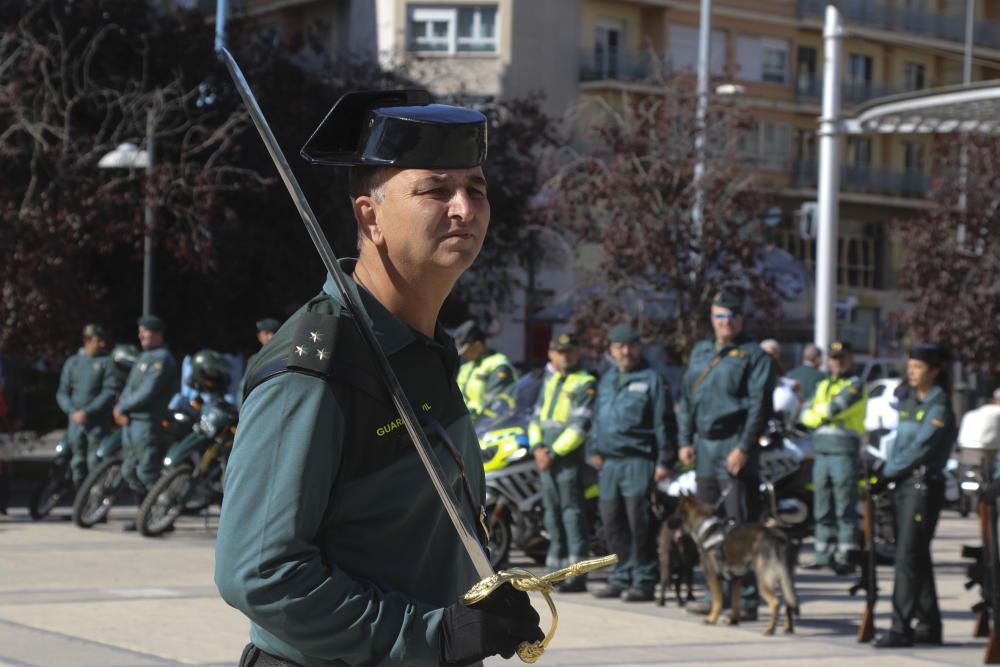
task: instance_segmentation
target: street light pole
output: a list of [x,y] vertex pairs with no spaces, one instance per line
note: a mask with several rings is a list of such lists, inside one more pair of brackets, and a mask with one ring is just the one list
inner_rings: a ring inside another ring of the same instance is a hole
[[700,267],[705,195],[703,184],[706,159],[707,129],[707,112],[709,97],[711,22],[712,0],[701,0],[701,8],[699,32],[696,128],[695,145],[696,160],[693,171],[694,205],[692,211],[693,235],[698,260],[695,267],[696,272],[700,271]]
[[841,65],[843,30],[840,13],[834,5],[827,5],[824,26],[824,70],[822,112],[819,129],[818,219],[816,259],[816,295],[814,343],[822,350],[828,350],[835,334],[835,305],[837,285],[837,262],[839,199],[839,127],[841,111]]

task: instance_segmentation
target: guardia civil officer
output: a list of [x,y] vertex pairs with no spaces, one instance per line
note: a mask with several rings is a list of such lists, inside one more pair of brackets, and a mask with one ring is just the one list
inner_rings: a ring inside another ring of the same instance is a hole
[[942,644],[942,623],[936,593],[930,547],[944,500],[944,483],[943,472],[957,435],[956,421],[950,403],[950,383],[946,368],[948,358],[944,347],[934,344],[919,344],[910,348],[907,369],[907,381],[910,389],[900,408],[896,442],[879,476],[893,488],[896,528],[895,573],[892,604],[892,627],[872,645],[876,647],[907,647],[915,643],[938,645]]
[[514,409],[514,397],[509,393],[517,378],[513,366],[505,355],[488,347],[486,343],[486,334],[475,321],[469,320],[460,325],[454,332],[454,339],[459,353],[465,361],[460,367],[458,381],[468,408],[474,419],[483,416],[492,416],[504,408]]
[[[162,420],[166,417],[168,405],[172,396],[179,388],[179,374],[176,362],[164,342],[165,325],[162,319],[153,314],[138,318],[138,336],[142,352],[131,368],[113,413],[116,423],[123,428],[123,443],[124,459],[121,472],[124,479],[131,489],[141,498],[158,479],[163,455]],[[128,531],[135,530],[135,521],[130,521],[123,528]]]
[[[527,595],[506,585],[483,604],[468,608],[458,600],[479,578],[388,395],[377,361],[367,348],[330,276],[320,292],[287,320],[249,368],[239,429],[226,472],[226,495],[218,532],[215,579],[222,598],[248,616],[252,631],[240,665],[467,665],[494,654],[511,657],[519,643],[543,637]],[[341,260],[341,266],[409,400],[423,421],[467,522],[479,525],[484,497],[484,478],[477,438],[456,381],[459,363],[454,345],[436,319],[457,278],[473,263],[485,238],[490,212],[482,165],[486,149],[486,118],[476,110],[431,104],[423,90],[351,93],[341,98],[301,151],[308,160],[321,165],[349,166],[352,208],[359,232],[359,259]]]
[[821,369],[823,356],[821,351],[815,344],[808,344],[803,348],[801,365],[790,371],[786,376],[791,379],[797,381],[801,387],[803,400],[808,401],[815,393],[816,385],[827,376]]
[[608,331],[609,352],[616,365],[602,376],[598,385],[590,449],[594,465],[599,469],[600,509],[604,534],[611,552],[618,554],[619,560],[606,587],[594,593],[597,598],[619,597],[626,602],[651,601],[659,578],[659,568],[651,522],[650,496],[654,483],[668,477],[676,459],[676,424],[669,387],[643,357],[639,332],[628,324],[618,324]]
[[58,404],[69,419],[66,440],[72,452],[71,471],[74,486],[78,486],[95,465],[98,445],[109,432],[112,421],[112,407],[120,385],[106,347],[108,336],[104,328],[96,324],[87,324],[82,331],[83,347],[64,363],[56,396]]
[[815,530],[815,560],[804,567],[811,569],[830,566],[839,574],[847,574],[853,569],[848,562],[848,553],[858,548],[858,481],[860,474],[860,454],[867,400],[867,393],[860,378],[851,374],[854,361],[851,344],[835,340],[828,352],[830,377],[822,379],[801,418],[802,424],[812,430],[816,455],[813,468]]
[[[586,558],[589,552],[588,535],[584,504],[583,468],[586,464],[584,446],[591,426],[593,405],[596,393],[595,378],[580,366],[579,343],[576,333],[567,328],[550,340],[549,360],[553,371],[546,376],[529,427],[529,443],[542,477],[543,488],[544,524],[550,540],[545,567],[552,571]],[[558,589],[563,592],[582,592],[586,590],[585,577],[566,580]]]
[[[683,379],[683,393],[677,414],[679,430],[679,458],[682,464],[696,463],[697,496],[703,503],[718,504],[724,517],[737,521],[755,520],[757,511],[759,441],[771,413],[774,382],[774,367],[768,355],[743,332],[744,319],[741,299],[730,292],[722,291],[715,296],[711,308],[711,322],[715,336],[694,345]],[[750,577],[744,577],[742,609],[746,620],[754,620],[758,603],[755,582]],[[686,606],[691,613],[708,613],[710,605],[701,601]]]
[[[264,318],[256,322],[256,337],[262,348],[271,340],[282,324],[276,318]],[[236,397],[236,401],[238,406],[242,403],[243,395],[245,388],[245,384],[247,377],[247,372],[251,367],[260,352],[258,351],[249,357],[246,364],[244,374],[240,381]]]

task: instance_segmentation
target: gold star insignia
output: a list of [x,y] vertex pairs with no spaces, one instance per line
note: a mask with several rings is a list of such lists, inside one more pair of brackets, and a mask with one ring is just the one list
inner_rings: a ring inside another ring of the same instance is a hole
[[297,345],[296,347],[295,345],[295,351],[298,356],[304,356],[306,353],[306,347],[301,345]]
[[319,342],[322,338],[322,337],[321,333],[317,332],[314,331],[309,334],[312,341],[313,342]]
[[324,349],[317,349],[316,352],[317,356],[320,360],[324,360],[328,354],[326,350]]

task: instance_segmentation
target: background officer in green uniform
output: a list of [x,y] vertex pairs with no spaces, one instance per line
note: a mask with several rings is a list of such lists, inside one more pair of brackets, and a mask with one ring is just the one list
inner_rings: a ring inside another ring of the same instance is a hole
[[860,451],[867,400],[867,393],[860,378],[850,375],[854,360],[850,343],[833,342],[828,353],[830,377],[820,381],[809,405],[801,417],[802,424],[812,430],[816,455],[813,470],[815,530],[815,560],[804,567],[808,569],[830,566],[839,574],[849,573],[853,568],[847,563],[848,552],[858,549],[858,481],[860,474]]
[[669,390],[658,373],[643,359],[639,332],[627,324],[619,324],[608,331],[609,351],[616,365],[602,376],[598,385],[590,450],[594,465],[599,468],[600,506],[603,528],[610,552],[618,554],[619,560],[605,588],[594,593],[602,598],[619,597],[627,602],[652,601],[659,577],[659,568],[651,522],[650,497],[654,482],[668,477],[676,456],[676,422]]
[[[256,322],[257,338],[262,348],[271,340],[282,324],[276,318],[265,318]],[[240,381],[236,397],[237,406],[241,405],[247,377],[247,371],[250,369],[260,352],[259,351],[249,357],[245,366],[244,374]]]
[[[584,445],[591,426],[593,405],[596,393],[596,379],[579,365],[578,337],[568,328],[550,341],[549,356],[552,372],[546,377],[529,426],[529,443],[542,477],[543,488],[544,524],[550,540],[546,561],[547,570],[552,571],[586,558],[589,552],[588,535],[584,506],[583,467],[586,463]],[[586,590],[585,577],[565,581],[558,589],[564,592],[581,592]]]
[[[168,348],[164,344],[164,321],[155,315],[147,315],[138,319],[138,338],[143,351],[131,369],[114,411],[115,421],[124,428],[123,437],[124,460],[122,467],[122,476],[134,492],[142,497],[158,479],[163,454],[162,425],[171,397],[179,389],[179,375],[176,363]],[[124,530],[135,530],[134,521],[126,524]]]
[[797,381],[801,388],[803,401],[809,401],[814,394],[817,384],[827,376],[821,369],[822,361],[822,354],[819,348],[813,344],[807,344],[803,350],[802,357],[802,364],[786,374],[786,377]]
[[[331,277],[320,292],[288,319],[250,368],[237,438],[226,470],[226,495],[218,531],[215,578],[221,596],[251,619],[250,639],[240,665],[468,665],[496,653],[510,658],[520,642],[541,640],[543,633],[526,594],[505,585],[485,602],[469,608],[458,600],[479,578],[389,397],[376,357],[368,350]],[[301,152],[314,163],[352,167],[350,189],[359,235],[360,258],[340,261],[350,286],[414,409],[420,415],[467,522],[479,525],[484,497],[484,476],[477,438],[456,381],[459,355],[436,317],[457,279],[476,259],[487,232],[490,210],[481,163],[485,156],[485,116],[471,109],[429,104],[427,95],[418,91],[351,93],[340,99]]]
[[[697,496],[703,503],[720,504],[724,517],[738,521],[757,520],[759,439],[771,414],[774,383],[774,368],[769,356],[743,333],[742,301],[731,292],[721,291],[713,300],[711,314],[714,337],[696,344],[692,350],[687,368],[683,376],[683,393],[677,415],[679,430],[679,459],[682,464],[696,463]],[[755,581],[745,576],[742,607],[747,620],[754,619],[758,602]],[[686,606],[691,613],[708,613],[709,604],[697,602]]]
[[459,353],[465,361],[459,369],[458,383],[470,412],[475,420],[479,416],[495,416],[498,410],[514,408],[514,398],[509,392],[517,378],[513,366],[505,355],[486,346],[486,334],[475,321],[469,320],[460,325],[454,332],[454,339]]
[[[944,483],[943,472],[957,435],[956,421],[950,403],[950,382],[946,371],[947,353],[941,345],[922,344],[911,347],[907,367],[907,380],[910,390],[899,409],[899,422],[895,444],[879,476],[886,482],[892,482],[896,527],[895,572],[892,606],[892,627],[874,643],[875,647],[906,647],[918,643],[936,645],[942,644],[942,622],[937,600],[930,546],[944,501]],[[915,630],[910,626],[914,618],[917,622]]]
[[64,363],[56,396],[58,404],[69,419],[66,440],[72,451],[71,472],[74,485],[78,487],[95,463],[98,444],[108,433],[111,425],[113,404],[119,388],[119,382],[106,347],[108,336],[103,328],[95,324],[87,324],[83,329],[83,348]]

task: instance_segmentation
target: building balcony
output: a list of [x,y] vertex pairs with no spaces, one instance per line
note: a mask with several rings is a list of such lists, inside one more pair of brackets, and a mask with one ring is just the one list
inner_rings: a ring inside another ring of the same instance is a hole
[[603,58],[594,52],[580,54],[579,82],[587,82],[606,81],[641,82],[651,80],[658,69],[666,73],[667,67],[665,63],[655,62],[655,56],[649,53],[635,54],[621,52],[604,54]]
[[[964,43],[965,39],[965,14],[947,14],[895,6],[872,0],[840,0],[839,8],[844,20],[864,27]],[[1000,49],[1000,24],[976,19],[973,42],[978,46]],[[800,17],[823,18],[828,0],[798,0]]]
[[[867,82],[859,83],[844,82],[841,87],[841,101],[844,106],[854,106],[877,98],[909,92],[917,92],[900,86],[885,86]],[[796,100],[803,103],[820,104],[822,99],[823,89],[822,77],[800,77],[796,84]]]
[[[841,191],[848,192],[908,198],[923,198],[927,196],[931,183],[931,176],[925,172],[901,171],[863,165],[859,166],[842,165],[840,179]],[[818,180],[818,165],[816,161],[799,159],[794,162],[792,176],[794,187],[816,189]]]

